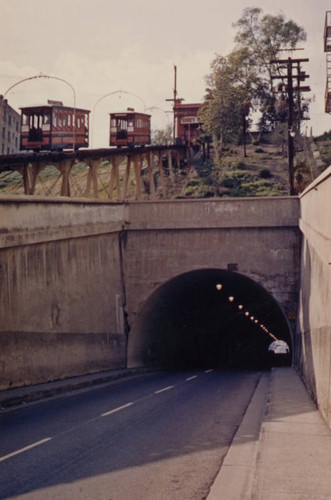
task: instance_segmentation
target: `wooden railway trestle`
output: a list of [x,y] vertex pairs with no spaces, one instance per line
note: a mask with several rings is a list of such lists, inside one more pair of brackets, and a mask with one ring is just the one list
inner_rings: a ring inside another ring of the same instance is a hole
[[[105,198],[109,200],[118,201],[164,198],[168,197],[169,186],[174,187],[176,183],[176,175],[184,169],[190,157],[189,150],[184,146],[154,146],[149,146],[133,148],[113,148],[64,152],[42,152],[0,156],[0,195],[14,192],[4,189],[6,183],[1,180],[1,175],[17,172],[22,176],[16,181],[20,188],[18,194],[32,195],[65,196],[89,198]],[[53,167],[53,174],[47,177],[47,185],[41,174],[48,167]]]

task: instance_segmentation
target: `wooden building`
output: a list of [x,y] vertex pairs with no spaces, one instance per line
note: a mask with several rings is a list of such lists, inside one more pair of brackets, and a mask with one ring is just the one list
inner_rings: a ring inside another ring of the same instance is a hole
[[176,144],[181,145],[194,146],[199,135],[201,127],[201,122],[198,116],[198,111],[201,105],[200,103],[182,104],[182,99],[176,99],[174,106],[174,116],[175,134],[175,138]]

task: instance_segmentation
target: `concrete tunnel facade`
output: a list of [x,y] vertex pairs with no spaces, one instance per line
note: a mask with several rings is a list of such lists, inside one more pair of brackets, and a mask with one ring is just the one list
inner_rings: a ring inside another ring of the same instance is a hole
[[263,287],[251,279],[238,273],[219,269],[201,269],[181,274],[163,284],[149,296],[139,312],[134,326],[129,335],[128,348],[128,366],[158,366],[170,369],[205,368],[265,369],[278,360],[273,359],[268,347],[276,339],[285,341],[290,348],[290,352],[281,362],[291,364],[293,342],[289,323],[280,305]]
[[[123,269],[126,291],[126,310],[129,327],[127,363],[129,367],[155,363],[170,367],[183,366],[265,366],[265,353],[272,339],[259,325],[264,325],[276,338],[285,340],[293,352],[297,340],[290,335],[295,328],[300,272],[300,236],[298,228],[299,204],[295,198],[269,199],[242,199],[217,201],[167,202],[130,204],[128,218],[129,222],[123,243]],[[220,292],[215,288],[218,282],[224,285]],[[238,333],[233,337],[233,328],[238,328]],[[227,299],[234,296],[233,304]],[[243,304],[243,311],[237,308]]]
[[[296,197],[219,200],[184,200],[149,202],[119,203],[40,199],[36,201],[26,197],[22,200],[9,199],[1,204],[3,227],[0,232],[0,272],[4,285],[1,291],[0,340],[3,389],[146,363],[146,353],[153,351],[151,332],[159,331],[157,342],[163,346],[158,355],[162,364],[178,366],[181,355],[183,366],[240,364],[240,349],[247,336],[238,334],[234,341],[228,332],[232,329],[227,323],[231,304],[220,298],[226,290],[240,300],[248,278],[251,288],[245,297],[263,288],[267,294],[260,294],[255,304],[269,295],[277,302],[294,329],[300,282],[300,260],[299,201]],[[237,313],[239,329],[242,333],[240,318],[250,336],[254,337],[251,329]],[[225,288],[215,295],[215,286],[220,280]],[[275,328],[265,320],[265,327]],[[286,331],[285,321],[279,329]],[[258,344],[265,353],[263,342]],[[175,345],[168,354],[170,343]],[[255,312],[252,304],[249,312]]]

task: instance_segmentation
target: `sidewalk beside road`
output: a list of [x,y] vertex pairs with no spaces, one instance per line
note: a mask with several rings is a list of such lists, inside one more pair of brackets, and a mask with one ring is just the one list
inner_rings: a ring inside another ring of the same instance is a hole
[[[270,372],[265,372],[261,378],[213,485],[207,500],[331,500],[331,432],[324,421],[298,375],[292,368],[275,368]],[[31,386],[18,388],[0,392],[0,408],[4,409],[92,386],[101,384],[151,371],[147,369],[121,369]]]
[[265,373],[262,377],[220,470],[207,500],[320,500],[331,499],[331,432],[320,414],[298,375],[292,368],[274,368],[270,374]]

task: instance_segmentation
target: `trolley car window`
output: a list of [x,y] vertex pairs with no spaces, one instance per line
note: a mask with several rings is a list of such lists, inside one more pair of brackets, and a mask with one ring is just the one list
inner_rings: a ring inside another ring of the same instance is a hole
[[119,119],[118,122],[117,128],[120,130],[126,130],[127,128],[127,121],[124,119]]
[[46,124],[50,123],[50,114],[49,112],[45,112],[44,117],[44,124]]
[[39,128],[39,115],[33,115],[33,127],[35,128]]

